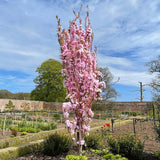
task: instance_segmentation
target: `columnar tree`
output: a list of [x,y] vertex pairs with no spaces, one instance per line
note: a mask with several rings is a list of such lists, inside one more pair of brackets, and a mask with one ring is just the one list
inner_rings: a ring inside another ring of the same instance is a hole
[[[91,109],[91,107],[94,101],[102,99],[101,94],[102,90],[100,88],[105,87],[105,83],[99,81],[100,77],[102,76],[101,72],[97,70],[96,55],[96,46],[94,51],[92,51],[93,33],[90,23],[89,18],[89,13],[87,10],[87,15],[85,19],[85,28],[83,29],[79,10],[78,15],[74,12],[75,16],[74,20],[70,22],[69,28],[67,30],[63,29],[60,23],[60,20],[57,16],[58,24],[58,33],[57,33],[61,51],[61,58],[63,67],[62,71],[62,75],[63,75],[65,79],[64,84],[67,89],[68,93],[66,98],[71,100],[65,104],[64,102],[62,107],[66,126],[75,144],[78,144],[80,155],[82,152],[82,147],[85,143],[84,138],[85,134],[89,132],[90,128],[89,123],[94,115]],[[70,121],[68,118],[71,111],[75,114],[74,118]],[[76,22],[79,21],[79,24]]]

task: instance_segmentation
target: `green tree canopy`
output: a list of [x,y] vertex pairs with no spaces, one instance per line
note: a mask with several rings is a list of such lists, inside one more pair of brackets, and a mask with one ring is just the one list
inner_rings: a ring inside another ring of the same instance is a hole
[[30,93],[22,93],[24,92],[13,93],[7,90],[3,89],[4,90],[0,90],[0,99],[12,99],[25,100],[29,100],[30,98]]
[[31,98],[32,100],[36,100],[50,102],[56,102],[56,101],[60,102],[64,102],[65,100],[66,94],[66,90],[63,86],[63,79],[61,75],[61,71],[62,67],[61,63],[53,59],[48,59],[48,60],[42,63],[40,67],[38,67],[36,71],[38,74],[38,75],[34,80],[35,85],[36,83],[36,87],[31,93]]

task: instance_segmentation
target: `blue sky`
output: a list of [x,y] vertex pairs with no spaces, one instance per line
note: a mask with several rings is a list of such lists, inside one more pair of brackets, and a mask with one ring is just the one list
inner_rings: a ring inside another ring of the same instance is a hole
[[144,100],[148,101],[152,99],[151,90],[146,84],[148,84],[154,76],[148,73],[148,68],[144,65],[150,61],[157,58],[160,52],[160,0],[86,0],[22,0],[0,0],[0,89],[6,89],[14,93],[21,92],[29,92],[34,89],[35,85],[33,80],[36,76],[35,70],[42,62],[50,58],[52,58],[60,61],[60,52],[56,34],[57,28],[56,14],[61,18],[61,23],[64,28],[67,28],[70,20],[74,19],[73,10],[78,11],[82,3],[83,7],[81,14],[83,20],[86,13],[86,6],[88,3],[90,10],[90,17],[91,23],[94,33],[94,45],[96,45],[98,49],[97,56],[99,67],[108,67],[113,75],[115,81],[120,77],[119,82],[114,86],[119,94],[116,101],[138,101],[140,96],[139,87],[140,80],[144,85]]

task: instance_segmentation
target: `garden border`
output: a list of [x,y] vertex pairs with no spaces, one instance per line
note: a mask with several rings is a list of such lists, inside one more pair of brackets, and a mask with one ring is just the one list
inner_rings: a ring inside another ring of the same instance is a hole
[[[3,160],[9,160],[13,158],[19,157],[24,155],[27,154],[37,151],[43,150],[44,146],[44,144],[45,138],[46,138],[50,135],[56,132],[63,131],[68,131],[64,128],[59,128],[61,129],[58,129],[50,131],[46,131],[34,134],[30,140],[30,137],[27,136],[26,138],[26,142],[23,142],[26,144],[22,144],[22,141],[19,142],[18,145],[19,146],[11,146],[7,148],[0,149],[0,159]],[[96,131],[95,130],[100,128],[100,125],[102,125],[107,122],[102,122],[98,123],[98,126],[94,125],[90,132]],[[126,120],[121,123],[124,124],[132,122],[132,120]],[[31,141],[32,138],[36,141],[31,142],[27,142],[27,140],[30,141]],[[24,136],[22,137],[15,137],[18,139],[17,142],[20,138],[24,138]],[[115,125],[118,125],[119,122],[115,122]],[[36,139],[40,138],[41,136],[41,140],[36,140]],[[37,134],[40,134],[40,137],[37,136]],[[17,145],[16,143],[11,144],[13,145]]]

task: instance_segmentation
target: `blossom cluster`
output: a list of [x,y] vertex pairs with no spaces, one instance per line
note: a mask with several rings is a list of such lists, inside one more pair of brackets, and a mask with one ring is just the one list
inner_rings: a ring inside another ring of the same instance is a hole
[[[58,18],[58,39],[60,44],[61,50],[61,58],[63,67],[62,71],[62,75],[63,75],[65,79],[64,81],[64,85],[67,89],[68,93],[66,99],[70,99],[70,102],[64,103],[62,107],[64,115],[66,126],[71,134],[72,136],[76,132],[81,132],[82,136],[81,140],[77,140],[77,143],[83,145],[84,143],[84,133],[89,131],[90,129],[89,123],[94,115],[91,109],[91,106],[94,101],[102,99],[101,94],[102,90],[100,88],[105,87],[105,83],[98,80],[103,75],[97,70],[96,55],[96,50],[92,51],[93,32],[89,22],[88,13],[85,22],[85,29],[83,29],[79,13],[74,20],[70,24],[68,30],[62,29],[62,26],[60,25],[60,21]],[[71,120],[68,119],[69,115],[71,111],[75,113],[75,117]],[[79,19],[79,25],[75,22]]]

